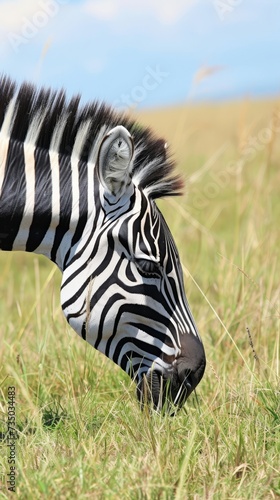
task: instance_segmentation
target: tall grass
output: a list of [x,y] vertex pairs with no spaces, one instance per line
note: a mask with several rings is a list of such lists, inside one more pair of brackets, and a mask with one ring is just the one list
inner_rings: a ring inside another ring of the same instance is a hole
[[[7,386],[16,386],[17,438],[17,494],[19,498],[176,499],[267,499],[280,498],[280,406],[279,402],[280,348],[280,294],[279,229],[280,211],[279,194],[280,176],[279,133],[275,133],[240,170],[229,176],[228,182],[213,195],[209,186],[217,180],[228,164],[241,159],[250,136],[255,137],[271,122],[276,103],[247,103],[231,105],[191,107],[143,114],[141,119],[169,138],[175,156],[179,158],[179,168],[187,181],[187,196],[159,202],[178,245],[184,270],[187,295],[204,341],[208,362],[205,375],[196,392],[175,417],[140,411],[135,395],[135,386],[120,369],[76,336],[62,317],[59,302],[59,272],[43,258],[20,254],[1,253],[0,258],[0,372],[1,432],[4,439],[7,426]],[[6,442],[2,439],[0,464],[1,498],[9,498],[6,482],[8,467]],[[203,208],[197,206],[198,193],[202,194]]]

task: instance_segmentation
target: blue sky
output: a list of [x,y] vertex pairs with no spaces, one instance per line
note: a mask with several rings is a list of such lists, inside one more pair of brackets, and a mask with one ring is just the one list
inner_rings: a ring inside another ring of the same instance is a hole
[[229,99],[247,96],[280,95],[280,0],[48,0],[0,0],[0,69],[20,81],[27,80],[56,88],[65,87],[69,95],[81,93],[84,101],[95,99],[104,100],[118,108],[164,106],[188,101]]

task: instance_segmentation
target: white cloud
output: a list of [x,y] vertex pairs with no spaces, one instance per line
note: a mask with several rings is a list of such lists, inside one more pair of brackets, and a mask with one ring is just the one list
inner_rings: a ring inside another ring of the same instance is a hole
[[164,24],[176,24],[197,2],[197,0],[172,0],[174,1],[166,0],[146,0],[140,4],[146,4],[146,7],[151,9],[154,13],[157,19]]
[[49,29],[52,20],[59,16],[63,10],[64,19],[66,13],[70,8],[70,4],[69,0],[8,0],[0,1],[0,57],[5,58],[12,51],[18,55],[22,47],[29,45],[32,40],[32,45],[41,44],[42,37],[38,35],[43,35],[43,43],[49,35]]
[[98,20],[109,21],[116,20],[116,18],[126,17],[130,11],[139,11],[139,15],[149,14],[155,17],[161,24],[174,24],[180,20],[199,0],[134,0],[133,3],[128,0],[87,0],[84,4],[84,10]]
[[118,8],[117,1],[113,2],[112,0],[88,0],[84,5],[84,10],[98,20],[107,21],[112,19],[116,16],[118,12]]
[[29,0],[9,0],[0,2],[0,20],[1,34],[8,33],[12,31],[18,31],[23,23],[25,18],[31,17],[38,11],[39,5],[39,1]]

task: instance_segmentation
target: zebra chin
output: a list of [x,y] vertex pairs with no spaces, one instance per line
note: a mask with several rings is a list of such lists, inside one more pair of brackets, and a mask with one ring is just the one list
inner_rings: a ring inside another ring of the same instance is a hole
[[150,369],[138,384],[137,389],[137,396],[142,409],[146,406],[151,407],[158,412],[165,411],[172,414],[174,407],[180,409],[197,386],[204,375],[206,364],[206,359],[204,349],[202,343],[193,334],[184,334],[182,341],[182,349],[181,354],[172,364],[172,371],[162,372],[156,369]]
[[184,383],[180,383],[180,381],[173,376],[172,378],[166,378],[160,371],[152,370],[145,375],[137,387],[137,396],[142,410],[147,407],[159,412],[170,412],[174,406],[181,408],[193,390],[191,384],[188,382]]

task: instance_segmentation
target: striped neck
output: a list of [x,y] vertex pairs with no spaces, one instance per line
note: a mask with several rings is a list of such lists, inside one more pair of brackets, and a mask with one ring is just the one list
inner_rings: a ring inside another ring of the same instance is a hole
[[74,158],[51,151],[43,150],[31,144],[19,142],[3,137],[0,132],[0,212],[1,216],[0,237],[0,250],[19,250],[38,253],[44,255],[56,263],[60,269],[64,268],[71,251],[80,238],[85,226],[88,215],[88,172],[92,167]]

